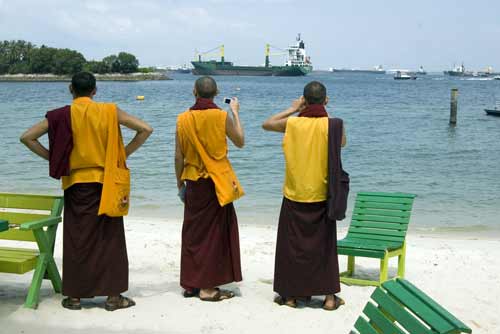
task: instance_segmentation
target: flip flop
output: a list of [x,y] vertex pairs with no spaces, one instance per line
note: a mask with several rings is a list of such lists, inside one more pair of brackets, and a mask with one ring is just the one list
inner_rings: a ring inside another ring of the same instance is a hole
[[291,301],[287,300],[281,296],[277,296],[274,300],[274,302],[281,306],[287,306],[293,308],[297,308],[297,305],[296,300],[292,299]]
[[74,302],[75,299],[69,297],[62,299],[61,305],[65,308],[71,310],[80,310],[82,309],[80,301]]
[[232,292],[233,291],[216,289],[217,291],[213,296],[209,297],[203,297],[205,298],[199,297],[199,299],[203,301],[214,302],[218,302],[220,301],[229,299],[234,297],[236,295]]
[[196,288],[195,288],[191,290],[184,290],[183,293],[183,297],[186,298],[196,297],[199,296],[200,289]]
[[323,309],[328,311],[332,311],[337,310],[340,306],[345,305],[345,301],[339,297],[338,298],[335,294],[334,297],[334,299],[335,303],[333,307],[326,306],[326,302],[323,303]]
[[115,310],[128,308],[136,305],[135,301],[129,298],[122,295],[120,295],[118,301],[116,302],[112,302],[106,301],[105,305],[105,309],[108,311],[115,311]]

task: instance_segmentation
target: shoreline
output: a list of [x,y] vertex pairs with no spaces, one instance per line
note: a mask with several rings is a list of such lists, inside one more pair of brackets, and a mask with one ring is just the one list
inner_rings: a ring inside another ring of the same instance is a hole
[[[195,298],[183,299],[179,281],[181,236],[182,227],[180,220],[160,220],[130,218],[125,223],[130,271],[130,285],[126,295],[135,299],[138,306],[111,314],[101,309],[105,298],[84,299],[82,311],[67,311],[60,306],[62,296],[53,292],[49,281],[42,283],[40,303],[37,310],[26,309],[22,306],[33,272],[23,275],[1,275],[0,296],[0,319],[3,329],[10,333],[43,333],[60,334],[74,331],[79,333],[105,330],[110,333],[234,333],[251,334],[257,331],[266,332],[279,327],[285,333],[348,333],[373,291],[373,287],[349,286],[342,284],[340,295],[347,303],[335,312],[326,312],[320,309],[322,297],[314,297],[310,307],[301,306],[296,310],[274,304],[273,280],[276,227],[240,224],[240,240],[243,281],[223,286],[236,292],[236,298],[219,303],[207,303]],[[478,334],[492,332],[500,325],[494,306],[495,297],[500,294],[500,273],[491,269],[500,267],[500,240],[475,240],[422,237],[418,234],[409,233],[407,240],[406,278],[429,295]],[[356,261],[358,275],[373,278],[378,275],[379,264],[377,260],[363,258]],[[59,230],[56,241],[55,258],[58,268],[62,269],[62,234]],[[339,256],[339,269],[344,270],[347,264],[347,256]],[[389,265],[389,276],[396,273],[396,262],[393,258]],[[343,238],[344,229],[339,234],[339,238]]]
[[[94,74],[97,81],[120,81],[124,82],[131,81],[133,82],[138,81],[156,81],[173,80],[162,72],[143,73],[139,73],[122,74],[118,73],[104,74]],[[67,75],[41,74],[8,74],[6,75],[0,75],[0,82],[71,82],[71,76]]]

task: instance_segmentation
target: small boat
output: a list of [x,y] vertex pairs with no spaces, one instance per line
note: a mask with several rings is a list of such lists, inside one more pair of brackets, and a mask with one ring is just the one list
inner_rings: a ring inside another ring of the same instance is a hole
[[495,116],[499,116],[500,118],[500,110],[496,109],[484,109],[487,115]]
[[397,80],[416,80],[417,78],[417,76],[404,71],[396,71],[395,76],[394,74],[394,79]]
[[497,101],[495,106],[494,109],[484,109],[487,115],[496,116],[500,116],[500,101]]
[[494,80],[500,80],[500,75],[496,75],[498,76],[493,77]]

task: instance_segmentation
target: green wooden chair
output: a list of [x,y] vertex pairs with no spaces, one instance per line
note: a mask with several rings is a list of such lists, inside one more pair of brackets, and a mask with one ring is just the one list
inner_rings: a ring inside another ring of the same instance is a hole
[[373,292],[371,298],[377,305],[369,301],[363,310],[364,315],[360,316],[355,323],[354,327],[357,331],[351,331],[351,334],[437,334],[448,334],[471,333],[471,329],[451,314],[436,302],[408,281],[403,279],[394,279],[384,283]]
[[0,247],[0,273],[24,274],[34,269],[32,281],[25,303],[25,307],[36,308],[38,304],[40,287],[43,279],[50,279],[56,293],[60,293],[62,286],[61,278],[54,260],[53,255],[57,228],[61,220],[61,214],[63,207],[63,197],[54,196],[0,193],[0,219],[8,221],[11,226],[9,230],[0,233],[0,239],[30,242],[36,242],[37,249],[27,248]]
[[[397,277],[404,278],[405,268],[406,244],[405,239],[410,217],[413,201],[416,196],[411,194],[397,193],[365,192],[361,192],[357,195],[349,229],[345,238],[338,241],[337,248],[339,254],[348,256],[347,271],[341,273],[340,281],[346,284],[378,286],[388,279],[388,259],[398,255],[398,266]],[[378,281],[355,278],[355,256],[380,259],[380,276]]]

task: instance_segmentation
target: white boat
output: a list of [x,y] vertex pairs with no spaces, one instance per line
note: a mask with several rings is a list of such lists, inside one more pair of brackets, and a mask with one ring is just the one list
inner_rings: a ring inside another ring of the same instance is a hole
[[395,81],[396,80],[416,80],[417,78],[417,76],[413,74],[408,74],[410,73],[403,71],[401,71],[397,70],[394,76]]

